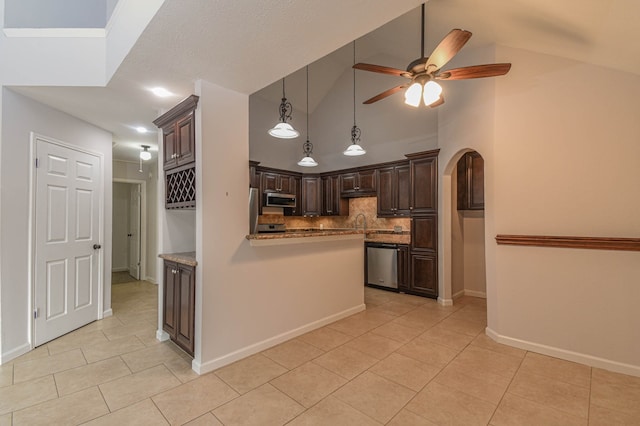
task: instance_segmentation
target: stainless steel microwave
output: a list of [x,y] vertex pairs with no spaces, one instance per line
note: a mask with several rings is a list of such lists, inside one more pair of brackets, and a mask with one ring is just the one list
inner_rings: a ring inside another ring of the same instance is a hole
[[275,207],[296,208],[296,196],[293,194],[287,194],[275,192],[264,192],[264,206],[271,207]]

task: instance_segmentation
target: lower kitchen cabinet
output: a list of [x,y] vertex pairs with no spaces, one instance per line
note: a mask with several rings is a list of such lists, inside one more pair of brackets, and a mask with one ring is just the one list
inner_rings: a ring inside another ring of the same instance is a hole
[[180,263],[164,260],[163,295],[163,330],[168,333],[172,341],[193,357],[194,349],[195,296],[195,267]]
[[406,292],[412,294],[433,298],[437,298],[438,294],[437,263],[437,257],[433,255],[411,254],[410,259],[410,270],[411,278],[407,287]]
[[409,245],[398,245],[397,252],[397,261],[398,287],[399,291],[407,292],[409,288],[410,281],[409,250]]

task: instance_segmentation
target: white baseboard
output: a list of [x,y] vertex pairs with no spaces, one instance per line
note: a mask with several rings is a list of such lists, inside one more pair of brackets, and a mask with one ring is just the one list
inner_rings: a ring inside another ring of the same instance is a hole
[[310,323],[292,330],[240,349],[212,360],[203,362],[194,359],[192,363],[192,369],[199,374],[204,374],[212,371],[254,354],[301,335],[346,317],[362,311],[366,309],[366,305],[362,304],[346,310]]
[[640,377],[640,366],[628,364],[606,359],[585,354],[554,347],[501,335],[487,327],[485,331],[487,335],[497,342],[518,348],[542,354],[607,370],[624,374]]
[[22,345],[7,352],[2,353],[0,359],[0,365],[10,361],[32,350],[30,343],[26,343]]
[[164,330],[158,329],[156,332],[156,339],[160,341],[164,341],[169,340],[170,336]]
[[122,272],[129,271],[129,268],[127,267],[115,267],[117,268],[112,268],[112,272]]
[[111,308],[103,312],[103,316],[102,317],[103,319],[109,317],[113,315],[113,312]]
[[468,296],[482,298],[486,299],[486,292],[483,292],[465,289],[466,290],[463,290],[465,296]]
[[457,292],[452,295],[452,299],[454,300],[458,298],[463,297],[465,294],[465,290],[463,289]]
[[449,299],[446,299],[439,297],[438,296],[437,301],[438,303],[443,306],[452,306],[454,301],[453,298]]
[[158,284],[155,279],[155,278],[147,276],[147,277],[143,279],[148,282],[156,285]]

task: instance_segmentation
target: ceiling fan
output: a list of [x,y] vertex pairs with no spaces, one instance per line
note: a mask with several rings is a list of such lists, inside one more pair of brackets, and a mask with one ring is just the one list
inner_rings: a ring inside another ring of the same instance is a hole
[[356,69],[409,78],[411,82],[391,88],[363,102],[365,104],[374,103],[408,87],[405,93],[405,103],[417,107],[423,98],[425,105],[433,108],[443,104],[442,88],[434,80],[459,80],[499,76],[508,73],[511,67],[511,63],[500,63],[469,66],[442,71],[442,67],[454,57],[470,39],[472,33],[461,29],[454,29],[449,32],[433,51],[429,57],[424,57],[425,5],[423,2],[422,6],[421,47],[421,57],[410,63],[405,70],[370,64],[358,63],[352,66]]

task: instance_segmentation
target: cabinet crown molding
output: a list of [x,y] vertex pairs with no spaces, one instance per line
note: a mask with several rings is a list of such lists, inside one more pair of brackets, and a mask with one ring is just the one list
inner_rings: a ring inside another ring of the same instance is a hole
[[159,117],[155,120],[153,122],[158,128],[162,128],[169,124],[173,122],[178,118],[192,112],[196,109],[198,103],[199,97],[196,95],[191,95],[185,99],[181,102]]

